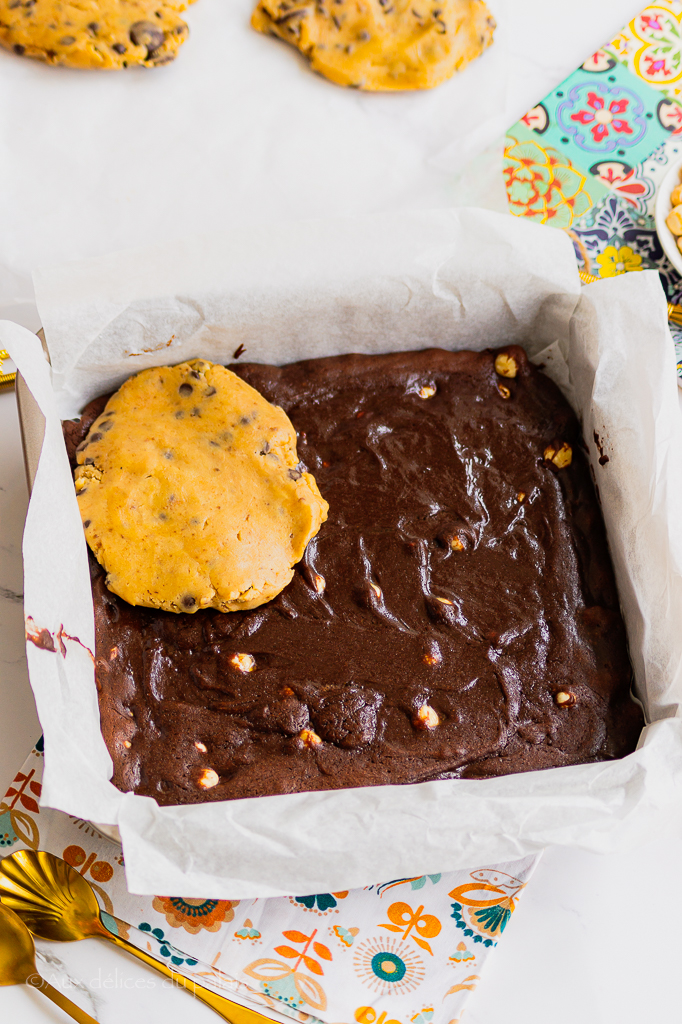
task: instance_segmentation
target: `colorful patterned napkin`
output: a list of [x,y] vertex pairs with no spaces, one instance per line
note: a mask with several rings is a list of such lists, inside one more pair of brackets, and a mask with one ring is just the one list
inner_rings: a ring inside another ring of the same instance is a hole
[[[570,231],[579,260],[589,272],[602,278],[649,268],[657,269],[670,302],[682,303],[682,280],[663,253],[654,225],[654,195],[671,162],[682,157],[682,0],[661,0],[644,8],[626,27],[508,130],[504,169],[510,212]],[[678,374],[682,379],[682,329],[671,324],[678,360]]]
[[107,926],[178,971],[276,1020],[340,1022],[363,1024],[458,1024],[468,995],[477,987],[485,960],[498,942],[539,859],[539,855],[491,868],[393,880],[357,890],[292,897],[235,901],[136,896],[126,890],[121,848],[88,822],[39,805],[43,764],[42,740],[32,751],[0,805],[0,857],[23,848],[46,850],[65,859],[88,880],[97,894]]

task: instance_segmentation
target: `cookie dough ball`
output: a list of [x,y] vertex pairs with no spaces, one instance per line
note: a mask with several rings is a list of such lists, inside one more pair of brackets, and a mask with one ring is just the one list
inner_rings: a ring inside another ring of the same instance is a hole
[[299,468],[295,431],[286,414],[225,367],[198,360],[171,367],[150,368],[129,379],[109,401],[78,450],[75,485],[87,542],[107,573],[107,587],[131,604],[187,613],[210,607],[226,611],[252,609],[274,598],[292,579],[294,566],[327,517],[328,505],[321,496],[313,476]]
[[337,84],[373,91],[425,89],[439,85],[481,54],[492,42],[495,21],[483,0],[389,0],[329,0],[325,3],[315,0],[260,0],[252,18],[252,26],[259,31],[277,36],[297,47],[309,60],[313,69]]
[[177,15],[194,0],[70,0],[0,0],[0,44],[18,55],[30,57],[52,64],[85,69],[119,69],[134,65],[157,66],[172,61],[188,35],[188,25]]

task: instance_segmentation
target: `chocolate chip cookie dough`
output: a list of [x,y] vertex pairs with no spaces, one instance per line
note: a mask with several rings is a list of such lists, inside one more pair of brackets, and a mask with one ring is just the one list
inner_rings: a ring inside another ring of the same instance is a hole
[[[172,804],[338,788],[492,776],[618,758],[634,750],[643,722],[640,708],[630,697],[631,669],[605,532],[577,419],[557,388],[515,346],[496,351],[456,353],[438,350],[375,356],[349,355],[275,367],[254,364],[232,367],[265,397],[283,407],[299,432],[298,453],[330,504],[329,519],[307,548],[290,584],[272,601],[252,611],[177,615],[129,606],[106,588],[101,567],[91,558],[96,634],[96,671],[102,731],[114,764],[114,785]],[[105,405],[100,399],[87,409],[81,422],[64,424],[70,455]]]
[[412,90],[433,88],[452,76],[481,54],[492,43],[495,21],[483,0],[260,0],[252,17],[253,28],[277,36],[295,46],[308,58],[313,69],[337,84],[372,91]]
[[130,604],[188,613],[211,607],[225,612],[254,608],[274,598],[293,579],[293,567],[326,518],[328,508],[312,476],[299,468],[294,428],[285,413],[226,368],[199,360],[146,370],[129,379],[109,401],[78,450],[75,484],[87,542],[107,574],[107,587]]
[[85,69],[120,69],[135,65],[156,66],[171,62],[188,35],[187,24],[177,15],[194,0],[58,0],[0,0],[0,44],[18,55],[30,57],[52,64]]

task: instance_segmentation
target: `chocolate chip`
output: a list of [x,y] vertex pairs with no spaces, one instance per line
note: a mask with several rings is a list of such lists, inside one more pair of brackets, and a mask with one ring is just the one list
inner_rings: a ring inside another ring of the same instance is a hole
[[122,54],[126,52],[127,48],[124,44],[120,43],[116,43],[112,45],[112,49],[119,54]]
[[26,47],[21,44],[15,44],[13,47],[14,53],[18,55],[23,55],[25,52],[25,48]]
[[185,596],[182,600],[182,606],[188,609],[195,606],[196,602],[194,598],[190,596]]
[[441,548],[453,551],[461,551],[465,549],[466,545],[465,541],[460,535],[459,531],[452,527],[446,527],[437,534],[435,541]]
[[74,36],[67,36],[62,37],[59,41],[60,45],[69,46],[73,44],[76,40]]
[[87,529],[91,524],[91,520],[90,519],[86,519],[88,520],[83,521],[83,527]]
[[190,384],[185,382],[180,385],[178,390],[181,395],[186,396],[190,395],[193,390],[193,386]]
[[195,370],[190,371],[190,375],[194,378],[198,380],[202,378],[199,372]]
[[76,449],[77,454],[78,453],[82,451],[87,447],[89,442],[85,440],[80,443]]
[[89,443],[99,442],[104,438],[101,432],[96,432],[89,437]]
[[147,57],[151,57],[163,44],[165,39],[165,33],[151,22],[147,21],[138,21],[131,26],[129,33],[130,39],[135,45],[147,47]]
[[99,24],[96,22],[92,22],[87,24],[87,28],[92,34],[97,35],[99,28]]
[[99,424],[99,431],[108,431],[113,426],[113,422],[111,420],[107,420]]
[[212,387],[209,387],[205,393],[206,397],[210,397],[216,394],[217,393],[216,388],[211,386]]
[[89,457],[85,459],[84,464],[87,465],[94,465],[95,463],[94,459],[90,457]]
[[438,598],[433,595],[425,595],[425,602],[427,611],[431,618],[437,622],[451,626],[457,625],[459,613],[453,602],[448,599]]

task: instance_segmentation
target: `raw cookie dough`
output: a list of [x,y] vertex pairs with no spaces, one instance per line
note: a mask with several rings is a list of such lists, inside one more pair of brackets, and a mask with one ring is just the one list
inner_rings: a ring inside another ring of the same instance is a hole
[[297,47],[309,60],[313,69],[337,84],[373,91],[385,91],[432,88],[449,78],[482,53],[492,42],[495,21],[483,0],[298,0],[260,0],[252,18],[252,26],[259,31],[277,36]]
[[328,507],[311,475],[299,468],[295,431],[286,414],[225,367],[198,360],[171,367],[155,367],[130,378],[109,401],[78,450],[75,484],[87,542],[107,573],[107,587],[130,604],[190,613],[209,606],[224,611],[252,609],[274,598],[289,582],[306,546],[326,519]]
[[134,65],[157,66],[172,61],[188,35],[188,25],[177,15],[194,0],[48,0],[0,0],[0,44],[17,54],[54,64],[78,68],[119,69]]

